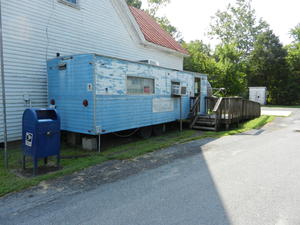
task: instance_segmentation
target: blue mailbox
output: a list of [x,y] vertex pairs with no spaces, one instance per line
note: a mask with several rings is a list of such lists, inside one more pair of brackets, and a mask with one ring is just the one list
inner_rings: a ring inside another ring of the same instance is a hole
[[22,135],[23,161],[23,169],[25,169],[25,162],[26,156],[31,156],[33,160],[33,172],[35,176],[37,170],[38,164],[38,159],[44,158],[46,165],[47,163],[47,157],[52,156],[57,156],[57,165],[59,168],[61,143],[60,140],[60,117],[55,109],[26,109],[23,115],[22,127],[23,129]]

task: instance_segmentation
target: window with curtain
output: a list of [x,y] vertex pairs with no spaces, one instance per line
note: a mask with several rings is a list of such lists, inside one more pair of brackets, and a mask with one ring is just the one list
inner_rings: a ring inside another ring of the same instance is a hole
[[135,77],[128,76],[127,79],[127,94],[136,94],[134,95],[143,94],[153,94],[155,93],[154,88],[154,79],[149,78],[145,78]]

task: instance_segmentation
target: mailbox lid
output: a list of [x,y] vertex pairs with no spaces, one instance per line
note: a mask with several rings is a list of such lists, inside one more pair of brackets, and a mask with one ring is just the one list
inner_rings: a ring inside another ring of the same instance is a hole
[[55,109],[35,109],[36,119],[40,122],[58,121],[59,119],[59,118],[58,114]]

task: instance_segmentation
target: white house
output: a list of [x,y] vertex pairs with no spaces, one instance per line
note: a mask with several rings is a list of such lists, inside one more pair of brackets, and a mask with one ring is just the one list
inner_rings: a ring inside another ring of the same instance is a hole
[[[20,140],[21,134],[21,120],[23,111],[27,107],[47,107],[47,87],[46,60],[56,57],[56,52],[65,55],[84,53],[94,53],[136,61],[145,60],[154,60],[164,67],[181,70],[183,66],[183,59],[188,53],[165,32],[143,11],[128,7],[124,0],[6,0],[2,0],[2,11],[4,63],[4,67],[8,137],[8,141]],[[2,96],[0,96],[0,143],[3,142],[3,117]],[[2,86],[0,82],[0,94]]]

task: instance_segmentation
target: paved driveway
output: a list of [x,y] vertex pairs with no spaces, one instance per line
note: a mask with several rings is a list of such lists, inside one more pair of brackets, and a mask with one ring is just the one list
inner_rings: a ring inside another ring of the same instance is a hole
[[[66,188],[58,181],[43,184],[44,186],[8,196],[0,200],[0,224],[44,224],[57,224],[145,225],[249,225],[300,225],[300,109],[290,109],[294,112],[290,117],[278,118],[272,123],[260,130],[250,131],[244,134],[226,137],[215,140],[197,141],[167,149],[144,157],[143,160],[149,160],[149,168],[136,169],[135,173],[120,179],[113,180],[109,183],[102,183],[95,173],[93,178],[97,185],[89,184],[89,178],[83,182],[78,177],[63,180],[70,183],[72,187]],[[176,154],[181,157],[172,157]]]

